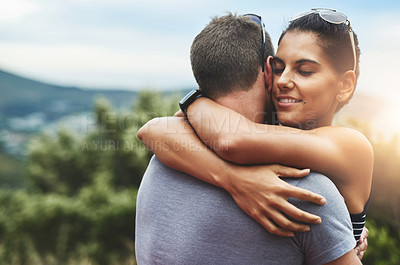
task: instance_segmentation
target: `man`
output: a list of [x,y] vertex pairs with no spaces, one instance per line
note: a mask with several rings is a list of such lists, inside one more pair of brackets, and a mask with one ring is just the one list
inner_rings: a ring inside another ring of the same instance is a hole
[[[361,264],[353,250],[355,244],[350,219],[343,199],[332,182],[326,177],[313,173],[302,179],[289,179],[288,183],[298,187],[321,192],[328,202],[323,207],[305,201],[294,199],[290,201],[296,206],[321,217],[324,222],[311,226],[311,231],[303,233],[296,233],[294,237],[280,237],[272,234],[239,208],[228,192],[218,187],[218,178],[200,178],[210,183],[204,182],[167,167],[160,162],[170,158],[159,154],[158,159],[153,157],[145,174],[138,193],[136,228],[136,255],[138,264],[310,264]],[[262,40],[257,19],[252,16],[237,16],[230,14],[212,20],[195,39],[192,45],[191,58],[193,71],[201,90],[220,104],[233,109],[253,121],[263,122],[263,112],[271,107],[264,105],[268,96],[266,87],[271,87],[271,70],[269,64],[264,65],[266,56],[274,54],[269,37],[265,37],[266,50],[261,49]],[[151,122],[139,131],[138,136],[146,145],[156,153],[157,148],[171,148],[166,141],[163,146],[151,146],[146,140],[146,126],[152,126]],[[204,147],[195,146],[196,151],[187,154],[194,157],[211,151]],[[165,123],[165,128],[178,128],[173,124],[176,120],[160,119],[156,123]],[[201,165],[190,165],[194,174],[202,170]],[[223,172],[223,166],[215,165],[216,171]]]

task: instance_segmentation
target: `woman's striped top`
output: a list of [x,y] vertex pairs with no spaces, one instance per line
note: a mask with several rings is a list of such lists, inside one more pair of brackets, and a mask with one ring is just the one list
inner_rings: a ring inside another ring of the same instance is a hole
[[365,225],[366,219],[366,212],[365,209],[362,213],[358,214],[350,214],[351,219],[353,228],[353,234],[357,243],[358,244],[361,234]]
[[350,214],[351,219],[353,228],[353,234],[358,245],[361,235],[366,222],[366,214],[367,208],[370,200],[370,196],[367,202],[364,207],[364,209],[361,213],[357,214]]

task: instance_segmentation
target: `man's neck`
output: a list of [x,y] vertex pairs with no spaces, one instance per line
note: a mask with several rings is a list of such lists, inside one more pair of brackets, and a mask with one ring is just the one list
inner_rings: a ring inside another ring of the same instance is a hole
[[258,74],[257,78],[254,84],[248,89],[244,91],[243,90],[231,92],[227,96],[221,97],[215,100],[216,102],[237,112],[241,114],[251,121],[258,123],[264,123],[265,119],[265,111],[270,111],[272,104],[270,101],[270,96],[267,91],[264,72],[260,70]]
[[237,112],[241,114],[251,121],[258,123],[263,123],[265,114],[265,94],[262,92],[256,91],[256,88],[253,88],[248,91],[237,91],[233,92],[226,96],[219,98],[214,101]]

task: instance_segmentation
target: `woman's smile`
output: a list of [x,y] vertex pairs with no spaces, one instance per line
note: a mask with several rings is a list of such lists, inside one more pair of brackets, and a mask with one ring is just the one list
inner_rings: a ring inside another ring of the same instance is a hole
[[303,102],[303,100],[288,96],[277,96],[277,102],[278,106],[283,108],[286,107],[291,107]]

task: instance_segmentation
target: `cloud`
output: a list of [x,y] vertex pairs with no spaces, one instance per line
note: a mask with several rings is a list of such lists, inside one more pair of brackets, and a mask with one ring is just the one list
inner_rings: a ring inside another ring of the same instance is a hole
[[[177,87],[189,83],[194,84],[189,61],[189,51],[191,43],[196,34],[207,24],[213,15],[223,15],[227,10],[240,13],[254,12],[262,15],[275,44],[289,17],[309,8],[302,3],[293,2],[288,6],[286,2],[270,4],[263,1],[255,1],[250,4],[232,0],[224,2],[213,1],[177,0],[72,0],[65,1],[29,0],[0,0],[0,15],[5,13],[1,7],[2,3],[20,3],[22,8],[14,15],[16,23],[0,24],[0,54],[0,67],[56,83],[73,84],[88,86],[110,86],[135,87],[149,84],[167,88],[167,83]],[[395,73],[400,69],[394,62],[399,60],[397,47],[400,42],[400,24],[396,10],[388,10],[384,13],[357,8],[357,12],[348,12],[351,16],[353,25],[359,35],[362,50],[360,88],[376,93],[377,87],[394,92]],[[349,2],[342,1],[342,7],[350,7]]]
[[38,6],[25,0],[2,0],[0,3],[0,21],[18,20],[19,19],[38,10]]
[[400,60],[400,52],[399,48],[400,40],[400,22],[396,15],[390,12],[385,12],[376,14],[372,16],[365,15],[365,21],[361,21],[363,27],[360,26],[357,32],[360,40],[361,55],[360,64],[361,73],[359,83],[359,88],[380,98],[383,98],[397,104],[397,100],[400,96],[400,91],[398,87],[398,75],[400,68],[398,63]]
[[12,44],[0,44],[0,50],[1,66],[7,69],[17,72],[21,72],[29,76],[38,78],[45,81],[49,81],[57,83],[61,82],[71,85],[81,85],[87,87],[102,87],[133,88],[146,85],[169,86],[176,85],[176,80],[180,80],[179,85],[191,83],[191,70],[188,55],[184,56],[180,53],[165,53],[158,51],[125,50],[107,48],[98,46],[73,45],[55,46]]

